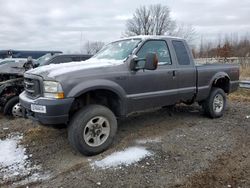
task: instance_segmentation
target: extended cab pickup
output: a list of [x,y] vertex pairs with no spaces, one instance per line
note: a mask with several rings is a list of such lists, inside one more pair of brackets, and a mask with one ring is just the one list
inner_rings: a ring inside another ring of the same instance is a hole
[[100,153],[109,147],[113,140],[117,129],[117,118],[125,117],[132,112],[144,110],[150,108],[172,105],[182,102],[189,104],[196,102],[203,106],[205,114],[213,118],[222,117],[226,103],[226,95],[238,89],[239,71],[239,66],[230,64],[226,65],[222,64],[195,66],[193,59],[187,44],[184,39],[161,36],[137,36],[116,41],[107,45],[98,53],[93,57],[86,61],[78,63],[74,62],[66,64],[44,66],[25,73],[25,90],[20,96],[20,102],[24,109],[25,116],[38,121],[44,124],[68,124],[68,133],[69,141],[74,148],[83,154],[88,155],[92,155]]

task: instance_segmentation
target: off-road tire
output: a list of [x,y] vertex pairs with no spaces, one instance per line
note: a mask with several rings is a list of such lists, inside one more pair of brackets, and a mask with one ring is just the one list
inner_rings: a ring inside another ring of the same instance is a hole
[[[111,110],[104,106],[100,105],[88,105],[81,109],[74,115],[69,124],[68,129],[68,138],[70,143],[73,147],[74,149],[78,151],[82,154],[89,156],[98,154],[102,152],[107,149],[112,143],[114,139],[117,129],[117,122],[116,118],[114,114]],[[83,136],[85,128],[87,125],[87,123],[93,118],[99,116],[101,116],[106,118],[108,120],[110,128],[109,134],[105,142],[100,145],[95,147],[90,145],[84,140],[84,136]]]
[[9,116],[13,116],[12,111],[13,107],[17,104],[19,103],[19,97],[17,96],[12,97],[9,101],[8,99],[8,101],[5,105],[3,109],[3,114]]
[[[222,89],[218,88],[212,88],[209,96],[202,104],[202,105],[205,115],[209,116],[211,118],[218,118],[222,116],[225,110],[226,104],[227,101],[225,92]],[[223,102],[221,110],[217,111],[214,108],[214,104],[213,106],[216,96],[218,96],[222,98]]]

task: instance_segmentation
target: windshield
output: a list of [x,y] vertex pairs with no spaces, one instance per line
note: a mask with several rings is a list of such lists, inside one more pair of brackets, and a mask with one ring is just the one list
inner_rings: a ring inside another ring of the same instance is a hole
[[139,44],[141,40],[139,39],[127,39],[129,40],[124,40],[111,43],[103,47],[103,49],[94,56],[94,58],[101,59],[106,59],[119,60],[123,60],[129,56],[137,45]]
[[56,54],[51,55],[53,54],[50,53],[45,54],[44,56],[42,56],[35,61],[35,63],[39,66],[41,66],[42,65],[52,57]]

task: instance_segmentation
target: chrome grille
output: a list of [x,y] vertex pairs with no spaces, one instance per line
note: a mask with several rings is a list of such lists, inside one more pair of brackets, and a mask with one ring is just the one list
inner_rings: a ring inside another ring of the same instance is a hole
[[39,80],[32,79],[28,78],[25,78],[24,81],[24,87],[27,94],[29,96],[33,98],[39,97],[40,93],[41,93],[40,91]]

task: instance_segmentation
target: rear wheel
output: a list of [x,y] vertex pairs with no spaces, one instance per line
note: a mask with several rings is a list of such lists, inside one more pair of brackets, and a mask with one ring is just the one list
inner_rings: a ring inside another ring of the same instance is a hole
[[208,98],[204,101],[202,105],[204,110],[205,114],[212,118],[218,118],[222,116],[225,110],[226,102],[226,97],[225,93],[222,89],[218,88],[212,88],[212,89]]
[[74,118],[70,122],[68,129],[68,136],[70,144],[79,152],[85,155],[95,155],[101,153],[109,147],[113,141],[117,128],[117,121],[115,116],[111,110],[104,106],[98,105],[88,105],[75,114]]
[[5,115],[17,117],[21,117],[19,116],[22,115],[21,108],[19,102],[19,97],[17,96],[13,97],[5,104],[5,105],[3,109],[3,114]]

